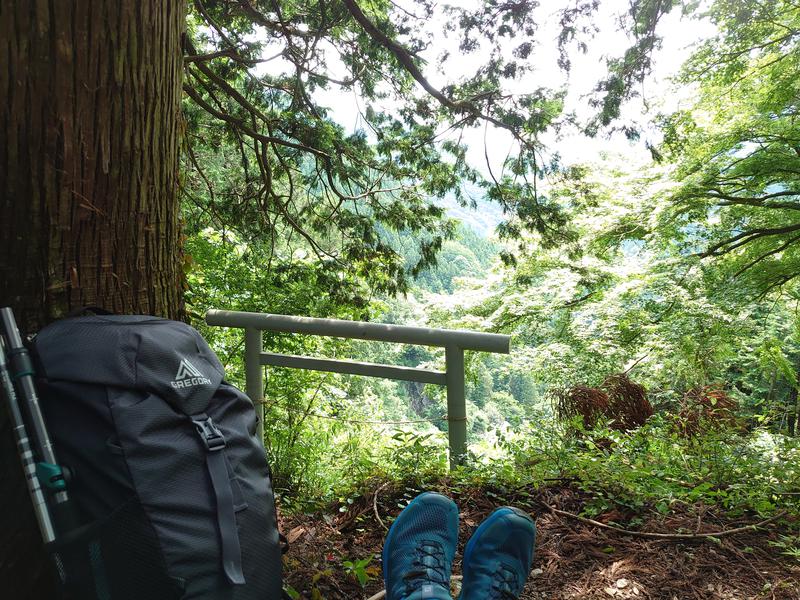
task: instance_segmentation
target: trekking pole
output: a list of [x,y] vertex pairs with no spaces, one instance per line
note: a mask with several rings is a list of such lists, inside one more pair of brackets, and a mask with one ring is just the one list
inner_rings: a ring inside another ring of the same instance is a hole
[[40,531],[45,544],[55,541],[55,531],[44,494],[41,488],[37,473],[36,463],[18,401],[9,370],[5,347],[2,336],[0,336],[0,381],[8,402],[13,429],[29,492]]
[[69,502],[69,497],[66,491],[66,482],[62,468],[58,464],[41,411],[33,378],[34,372],[32,362],[27,349],[23,344],[11,307],[0,308],[0,332],[5,338],[9,363],[11,367],[11,380],[17,382],[33,435],[34,448],[40,460],[36,465],[36,474],[41,485],[53,492],[53,500],[55,504],[53,508],[56,526],[64,532],[72,529],[76,524]]

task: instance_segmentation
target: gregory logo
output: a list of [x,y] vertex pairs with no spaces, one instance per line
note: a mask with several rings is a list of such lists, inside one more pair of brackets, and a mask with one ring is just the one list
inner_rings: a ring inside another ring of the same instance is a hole
[[171,382],[172,386],[179,389],[205,384],[211,384],[211,380],[206,377],[190,362],[184,358],[181,361],[175,376],[175,380]]

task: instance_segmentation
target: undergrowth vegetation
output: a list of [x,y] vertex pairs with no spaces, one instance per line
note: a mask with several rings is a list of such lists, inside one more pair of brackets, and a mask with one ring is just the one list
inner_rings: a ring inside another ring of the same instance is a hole
[[316,492],[304,497],[288,492],[282,500],[285,507],[314,511],[362,494],[376,481],[397,481],[424,488],[446,480],[448,488],[456,490],[461,486],[486,486],[497,494],[510,489],[517,494],[547,486],[564,485],[584,492],[583,515],[590,517],[613,511],[627,524],[635,524],[642,513],[652,511],[665,515],[675,508],[711,506],[732,518],[747,515],[767,518],[783,510],[800,515],[800,440],[760,429],[745,433],[713,429],[688,438],[677,430],[674,417],[657,415],[641,428],[626,433],[602,425],[586,432],[579,419],[565,426],[544,417],[519,429],[497,432],[492,443],[479,444],[463,467],[448,471],[445,436],[398,431],[388,442],[365,435],[363,441],[373,439],[373,448],[353,446],[352,438],[344,447],[330,447],[327,456],[319,457],[314,469]]

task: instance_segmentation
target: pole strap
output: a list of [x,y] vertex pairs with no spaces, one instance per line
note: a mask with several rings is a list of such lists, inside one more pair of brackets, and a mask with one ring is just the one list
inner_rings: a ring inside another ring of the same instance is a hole
[[45,462],[37,462],[36,469],[37,476],[41,484],[49,490],[58,491],[62,491],[66,490],[66,479],[64,471],[61,466]]

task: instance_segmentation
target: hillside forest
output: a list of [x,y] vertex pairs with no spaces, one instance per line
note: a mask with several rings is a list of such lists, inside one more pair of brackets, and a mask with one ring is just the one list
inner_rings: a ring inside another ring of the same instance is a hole
[[[336,122],[325,95],[339,93],[332,71],[309,73],[307,93],[320,101],[306,114],[291,113],[292,127],[307,127],[343,153],[361,151],[368,161],[383,161],[370,186],[387,190],[366,202],[351,191],[363,173],[353,160],[339,190],[301,159],[287,159],[269,175],[283,195],[272,200],[256,189],[260,158],[239,135],[187,104],[189,149],[183,194],[189,311],[201,328],[204,311],[211,307],[507,333],[514,337],[511,355],[467,354],[469,460],[457,473],[447,473],[446,399],[438,386],[268,368],[264,411],[265,443],[286,515],[333,511],[329,526],[343,515],[367,519],[382,484],[402,503],[416,489],[439,485],[451,491],[489,488],[489,497],[518,499],[536,489],[560,489],[567,507],[580,516],[635,529],[655,518],[676,526],[683,517],[698,524],[711,513],[718,521],[797,515],[800,478],[800,286],[800,136],[798,106],[800,59],[800,6],[788,1],[718,0],[700,5],[675,7],[670,28],[701,21],[707,29],[684,50],[683,61],[657,83],[660,37],[673,35],[668,27],[639,32],[647,18],[633,9],[626,29],[603,32],[592,24],[592,2],[562,16],[558,61],[568,73],[570,56],[596,55],[603,35],[628,36],[635,43],[619,58],[608,60],[608,77],[575,100],[578,83],[566,76],[562,87],[540,88],[522,100],[495,99],[507,122],[515,122],[515,101],[530,108],[522,137],[452,134],[463,122],[443,130],[394,99],[407,91],[399,82],[360,82],[356,126]],[[491,57],[483,76],[465,82],[487,93],[514,69],[530,71],[520,81],[535,80],[535,67],[513,59],[529,53],[520,14],[488,24],[492,2],[478,9],[445,8],[462,26],[459,51]],[[444,353],[431,348],[267,334],[264,343],[269,351],[441,369]],[[253,73],[213,62],[188,69],[206,91],[189,94],[232,114],[242,107],[216,99],[214,90],[236,82],[272,111],[293,110],[280,97],[294,75],[268,74],[268,91],[254,92],[246,78]],[[376,560],[365,550],[349,549],[316,565],[318,597],[336,597],[333,571],[351,584],[374,585]],[[239,332],[204,328],[235,379],[244,377]],[[798,597],[797,564],[781,576],[756,582],[762,597]],[[768,543],[777,556],[800,558],[800,541],[795,524]],[[196,26],[197,45],[209,53],[223,33]],[[562,140],[590,144],[591,152],[560,154]],[[709,579],[697,585],[704,597],[726,597]],[[246,199],[253,196],[267,206],[261,214]],[[419,17],[394,5],[389,14]],[[297,8],[289,19],[315,18]],[[437,15],[438,6],[413,7]],[[498,147],[517,148],[499,157]]]
[[[265,445],[290,550],[285,557],[286,590],[293,599],[381,598],[380,549],[386,526],[420,490],[435,489],[458,500],[466,532],[497,505],[515,504],[538,516],[539,533],[535,567],[523,598],[800,599],[800,4],[795,0],[486,1],[439,3],[428,0],[193,0],[186,4],[177,170],[180,316],[198,328],[224,363],[229,380],[244,388],[243,331],[205,325],[206,310],[223,309],[510,334],[511,354],[466,353],[468,455],[461,467],[449,469],[446,390],[434,385],[268,367],[261,410]],[[442,370],[445,358],[442,348],[264,333],[264,351]]]

